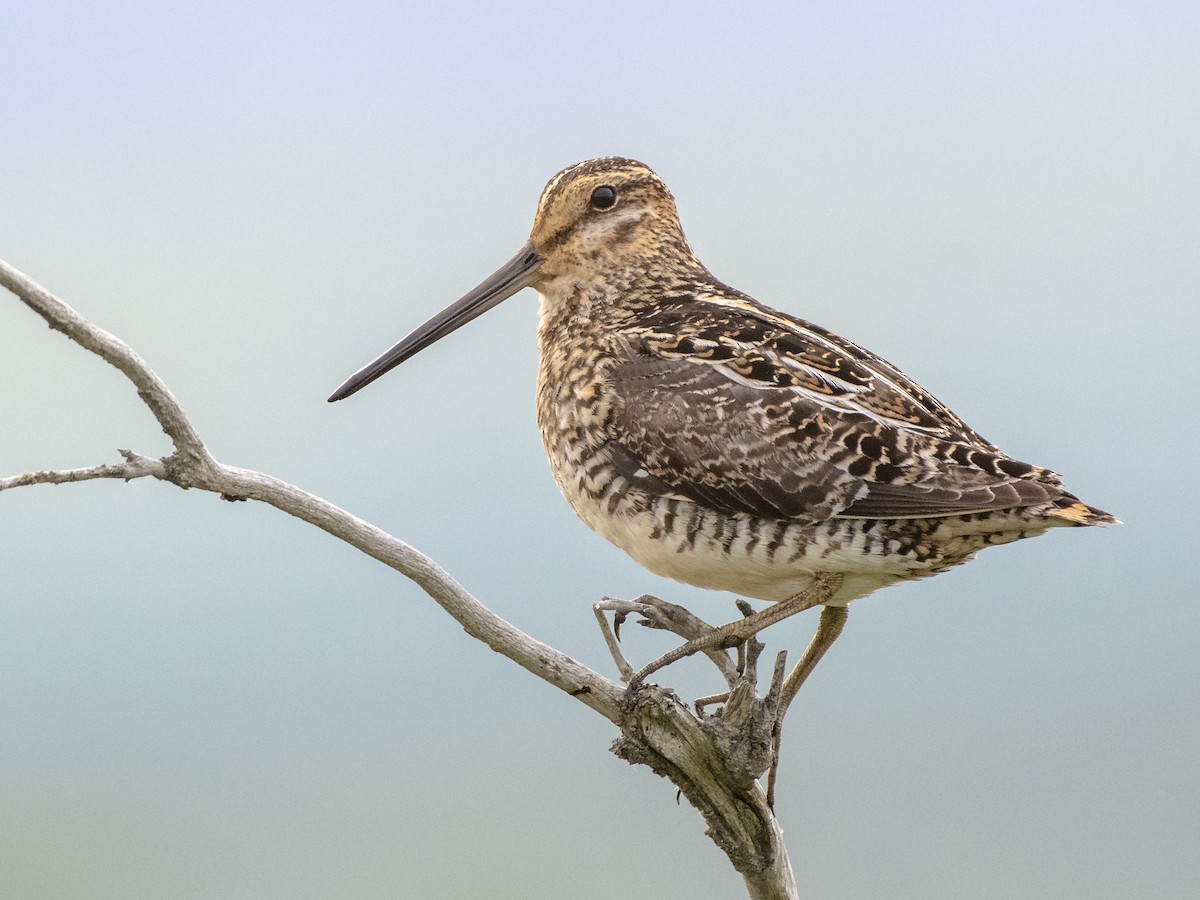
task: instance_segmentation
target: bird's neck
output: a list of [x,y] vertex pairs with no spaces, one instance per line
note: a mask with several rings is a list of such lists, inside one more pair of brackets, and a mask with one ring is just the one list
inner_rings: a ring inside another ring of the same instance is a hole
[[611,329],[636,316],[647,308],[661,304],[664,298],[694,293],[699,286],[716,284],[714,277],[690,251],[683,253],[665,253],[622,260],[619,266],[586,269],[572,267],[536,286],[542,302],[540,332],[573,331],[587,327]]

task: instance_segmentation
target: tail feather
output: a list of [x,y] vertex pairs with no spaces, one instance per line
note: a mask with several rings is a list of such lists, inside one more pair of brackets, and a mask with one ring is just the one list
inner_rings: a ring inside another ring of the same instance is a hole
[[1108,513],[1070,497],[1059,501],[1062,505],[1055,509],[1050,510],[1047,515],[1065,520],[1073,525],[1086,526],[1117,524],[1121,524],[1120,520]]

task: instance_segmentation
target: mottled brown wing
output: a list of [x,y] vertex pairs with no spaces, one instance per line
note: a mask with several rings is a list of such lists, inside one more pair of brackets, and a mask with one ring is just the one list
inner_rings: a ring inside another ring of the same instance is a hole
[[[628,477],[726,513],[814,521],[836,516],[908,518],[1027,506],[1065,496],[1054,473],[1011,460],[961,424],[939,404],[932,408],[896,386],[896,370],[875,371],[864,358],[832,358],[827,340],[810,346],[802,332],[760,334],[753,327],[740,329],[728,319],[711,327],[640,328],[627,334],[630,355],[609,372],[613,398],[610,447],[616,464]],[[824,379],[821,365],[838,373]]]
[[817,424],[818,407],[781,388],[757,389],[733,382],[713,367],[646,354],[616,367],[609,375],[613,396],[621,399],[612,410],[610,447],[619,470],[628,478],[643,471],[669,487],[671,492],[727,514],[752,514],[768,518],[822,520],[850,505],[861,481],[847,474],[845,467],[830,459],[826,431]]

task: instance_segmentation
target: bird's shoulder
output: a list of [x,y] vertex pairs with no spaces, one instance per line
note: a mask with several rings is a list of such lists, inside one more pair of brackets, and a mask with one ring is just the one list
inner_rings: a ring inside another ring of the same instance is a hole
[[784,389],[836,412],[859,414],[891,426],[993,451],[997,450],[944,404],[890,362],[826,328],[763,305],[730,287],[716,283],[710,286],[696,285],[645,310],[622,330],[628,346],[649,356],[709,367],[731,381],[760,390]]

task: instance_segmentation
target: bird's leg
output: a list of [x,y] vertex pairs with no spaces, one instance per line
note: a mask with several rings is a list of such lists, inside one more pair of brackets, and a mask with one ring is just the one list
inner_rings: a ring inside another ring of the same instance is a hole
[[789,599],[775,603],[768,607],[736,621],[717,627],[656,659],[631,676],[628,682],[629,688],[634,688],[649,675],[668,665],[695,653],[737,646],[765,628],[797,613],[823,603],[829,599],[841,584],[842,575],[821,573],[814,576],[809,586]]
[[[685,608],[649,595],[630,601],[604,598],[592,607],[600,625],[605,641],[618,668],[622,681],[628,682],[635,672],[624,656],[619,646],[621,626],[630,614],[643,617],[637,623],[645,627],[670,631],[689,641],[714,631],[713,626],[696,616]],[[703,650],[718,668],[731,688],[737,682],[739,667],[722,647],[714,646]],[[614,612],[613,622],[610,626],[605,612]]]
[[805,652],[785,681],[783,686],[777,711],[777,720],[781,722],[791,703],[807,678],[828,649],[842,633],[848,616],[848,606],[825,606],[820,615],[817,631]]
[[779,762],[783,719],[792,701],[807,678],[828,649],[841,634],[848,616],[848,608],[844,606],[825,606],[821,612],[816,633],[803,655],[786,679],[781,690],[772,733],[773,748],[771,765],[768,776],[767,799],[768,805],[774,809],[774,791]]

